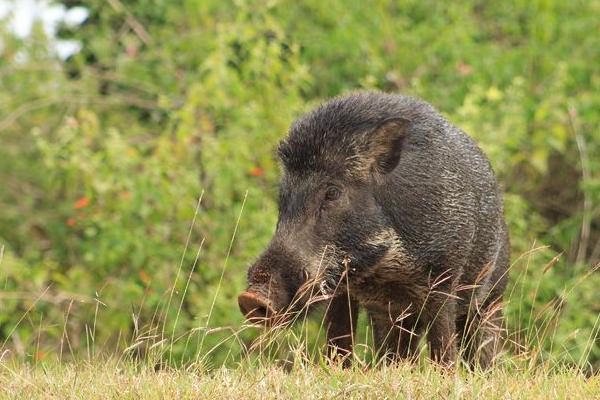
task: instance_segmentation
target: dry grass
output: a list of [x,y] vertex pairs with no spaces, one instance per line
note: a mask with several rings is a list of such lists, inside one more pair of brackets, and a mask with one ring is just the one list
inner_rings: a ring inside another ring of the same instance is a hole
[[194,370],[179,370],[155,372],[152,368],[128,363],[99,362],[82,364],[34,366],[23,364],[3,365],[0,374],[0,398],[5,399],[142,399],[188,398],[199,399],[272,399],[299,398],[305,399],[348,398],[464,399],[494,399],[498,398],[531,399],[565,398],[578,399],[589,399],[600,398],[600,377],[588,378],[574,371],[563,370],[551,372],[543,369],[527,370],[497,368],[485,374],[471,373],[460,370],[453,373],[442,372],[427,364],[419,366],[408,364],[364,370],[356,368],[347,370],[326,366],[296,366],[287,371],[276,366],[252,368],[243,365],[235,369],[222,368],[209,372]]

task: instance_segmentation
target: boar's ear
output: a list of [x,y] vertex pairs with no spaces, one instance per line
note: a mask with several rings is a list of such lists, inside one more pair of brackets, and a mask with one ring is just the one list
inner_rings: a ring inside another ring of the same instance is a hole
[[371,167],[372,171],[382,174],[386,174],[390,172],[395,168],[399,161],[401,154],[404,140],[408,132],[410,121],[404,118],[399,117],[387,119],[380,124],[370,135],[368,140],[369,144],[368,149],[369,155],[372,161]]

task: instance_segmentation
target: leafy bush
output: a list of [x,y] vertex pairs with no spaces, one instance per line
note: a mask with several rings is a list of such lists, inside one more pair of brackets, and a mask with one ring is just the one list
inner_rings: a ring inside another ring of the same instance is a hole
[[[507,306],[508,323],[518,341],[544,349],[544,354],[567,362],[599,364],[597,274],[588,272],[600,259],[600,144],[597,127],[600,123],[600,40],[596,34],[598,2],[516,1],[506,4],[471,0],[457,4],[423,1],[390,2],[302,1],[223,2],[202,0],[131,2],[85,1],[91,15],[82,26],[62,29],[61,36],[80,40],[84,49],[66,61],[55,59],[39,26],[26,40],[18,40],[3,25],[0,64],[0,182],[0,242],[3,246],[0,301],[0,338],[20,355],[36,359],[48,354],[77,354],[91,348],[108,351],[129,348],[139,353],[165,347],[179,360],[188,360],[217,346],[208,359],[217,364],[226,359],[235,360],[250,332],[233,338],[228,330],[206,331],[212,327],[237,327],[243,322],[234,297],[244,285],[246,267],[269,240],[276,220],[276,186],[279,170],[273,150],[294,117],[325,98],[359,88],[398,91],[423,97],[478,140],[491,159],[506,191],[506,212],[512,235],[514,287]],[[537,244],[550,247],[532,257],[518,257]],[[560,261],[543,270],[560,253]]]

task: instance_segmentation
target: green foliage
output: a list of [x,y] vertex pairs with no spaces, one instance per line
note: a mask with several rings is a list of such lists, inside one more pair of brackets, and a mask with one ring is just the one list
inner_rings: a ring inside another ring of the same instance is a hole
[[[600,40],[597,33],[598,1],[537,1],[487,2],[471,0],[459,4],[424,1],[385,2],[306,1],[112,1],[85,1],[91,17],[81,26],[62,29],[61,36],[81,41],[83,50],[66,61],[55,59],[39,26],[27,40],[17,39],[0,24],[0,246],[5,246],[0,273],[0,339],[23,356],[39,358],[48,353],[79,353],[91,348],[121,351],[132,343],[137,353],[159,348],[163,337],[178,338],[168,352],[183,361],[208,352],[211,363],[235,360],[242,343],[252,339],[250,332],[233,339],[226,329],[207,334],[207,327],[238,327],[243,322],[234,297],[244,286],[246,267],[268,242],[276,220],[276,187],[279,171],[274,150],[293,118],[326,97],[361,88],[403,92],[425,98],[478,141],[489,157],[506,191],[506,210],[515,261],[507,314],[519,341],[544,348],[545,355],[572,363],[600,364],[600,351],[596,340],[600,277],[589,269],[600,260],[600,72]],[[550,246],[535,257],[519,257],[536,243]],[[560,252],[563,258],[544,273],[545,266]]]

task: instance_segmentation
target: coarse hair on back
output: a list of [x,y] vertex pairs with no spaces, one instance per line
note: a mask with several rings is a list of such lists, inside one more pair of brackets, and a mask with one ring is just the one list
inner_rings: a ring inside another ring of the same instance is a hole
[[336,97],[322,104],[313,110],[299,117],[291,126],[287,137],[280,142],[278,149],[278,155],[283,164],[285,171],[294,173],[333,172],[346,171],[354,165],[353,161],[365,151],[370,134],[385,121],[394,118],[401,117],[415,123],[439,114],[428,104],[412,97],[396,94],[388,94],[381,92],[371,91],[369,92],[358,92],[345,96]]

